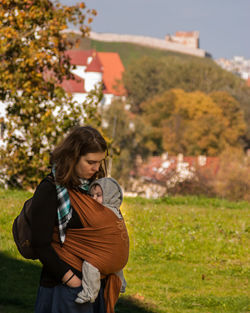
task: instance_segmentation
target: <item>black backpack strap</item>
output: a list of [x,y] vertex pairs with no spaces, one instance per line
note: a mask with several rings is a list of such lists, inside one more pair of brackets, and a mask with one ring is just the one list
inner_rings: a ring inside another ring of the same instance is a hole
[[43,179],[50,182],[55,185],[55,180],[52,174],[52,173],[49,174]]

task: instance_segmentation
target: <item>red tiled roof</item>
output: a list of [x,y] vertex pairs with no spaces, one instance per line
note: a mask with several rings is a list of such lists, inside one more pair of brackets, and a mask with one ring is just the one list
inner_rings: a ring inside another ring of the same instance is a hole
[[186,31],[177,31],[175,34],[176,37],[194,37],[196,33],[195,31],[190,31],[184,32]]
[[[136,174],[149,180],[160,182],[164,182],[170,177],[172,172],[176,170],[177,165],[178,161],[178,156],[170,156],[165,160],[160,156],[153,156],[148,159],[147,163],[144,163],[139,166]],[[195,167],[193,168],[199,167],[200,170],[204,171],[209,170],[214,176],[217,172],[219,167],[219,157],[206,157],[206,162],[203,166],[198,164],[198,157],[192,156],[184,156],[182,162],[188,164],[188,168]]]
[[91,62],[87,66],[85,72],[96,72],[98,73],[103,72],[103,66],[98,56],[98,54],[94,53],[93,56],[93,58]]
[[83,79],[77,75],[74,74],[75,79],[63,80],[63,81],[60,85],[66,92],[71,93],[86,93],[84,86],[84,79]]
[[90,58],[95,51],[93,50],[69,50],[65,52],[66,55],[70,57],[70,63],[73,65],[86,66],[87,64],[87,60],[89,56]]
[[[113,94],[118,96],[125,95],[126,93],[125,89],[121,82],[123,71],[124,73],[124,67],[118,53],[110,52],[97,52],[94,50],[77,50],[79,51],[72,50],[68,50],[66,53],[70,58],[72,65],[86,66],[86,72],[99,72],[103,74],[103,80],[104,88],[103,92],[107,94]],[[84,86],[82,89],[82,82],[77,83],[76,81],[72,80],[67,81],[63,81],[62,86],[68,92],[74,93],[75,92],[80,92],[85,93]],[[92,60],[88,65],[87,62],[88,58],[92,56]],[[84,85],[84,80],[77,76],[79,81],[81,79]]]
[[125,70],[119,55],[118,53],[110,52],[97,52],[98,56],[103,66],[103,81],[106,88],[106,93],[110,93],[115,95],[120,96],[125,94],[125,90],[124,86],[120,83],[122,78],[122,75],[124,71]]

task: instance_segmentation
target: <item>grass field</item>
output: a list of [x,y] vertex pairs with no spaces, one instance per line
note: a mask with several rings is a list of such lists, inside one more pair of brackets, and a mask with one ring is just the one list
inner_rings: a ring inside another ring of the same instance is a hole
[[[250,312],[249,289],[249,263],[250,231],[249,218],[250,204],[245,202],[234,203],[223,200],[192,197],[165,198],[167,199],[149,200],[138,198],[126,198],[122,208],[129,232],[130,238],[130,258],[125,270],[125,275],[128,285],[126,294],[121,296],[116,308],[116,313],[192,313],[245,313]],[[20,191],[0,190],[0,313],[32,313],[33,309],[40,272],[40,266],[38,261],[26,261],[19,256],[12,240],[11,227],[13,219],[19,211],[24,201],[31,194]]]

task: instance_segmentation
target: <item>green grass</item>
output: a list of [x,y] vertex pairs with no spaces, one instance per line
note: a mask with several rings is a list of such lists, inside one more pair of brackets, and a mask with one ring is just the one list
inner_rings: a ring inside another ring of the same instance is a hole
[[126,199],[124,206],[125,216],[129,230],[131,246],[129,263],[125,272],[128,276],[130,284],[129,292],[133,294],[140,293],[144,297],[146,302],[151,302],[157,306],[156,312],[233,312],[249,312],[247,306],[249,302],[248,294],[249,262],[249,223],[249,203],[245,202],[234,203],[223,200],[192,197],[178,197],[157,200],[133,199]]
[[106,42],[91,40],[91,48],[97,51],[102,52],[117,52],[119,55],[125,67],[126,68],[131,61],[136,58],[139,58],[143,56],[147,56],[157,58],[157,59],[162,58],[170,57],[170,56],[179,58],[187,60],[196,60],[199,62],[211,62],[211,59],[205,59],[193,56],[172,51],[170,51],[154,48],[144,46],[131,43],[121,42]]
[[[231,202],[224,200],[195,197],[171,197],[157,200],[148,200],[141,198],[125,198],[122,208],[130,236],[130,258],[124,272],[128,283],[126,294],[121,296],[116,308],[116,313],[199,313],[245,313],[250,312],[249,289],[249,248],[250,238],[249,213],[250,205],[246,202]],[[0,284],[0,312],[9,313],[23,312],[32,313],[33,309],[39,277],[40,267],[39,262],[28,261],[23,259],[19,256],[12,240],[11,231],[12,221],[22,206],[24,200],[30,196],[28,192],[0,190],[0,271],[1,275]]]

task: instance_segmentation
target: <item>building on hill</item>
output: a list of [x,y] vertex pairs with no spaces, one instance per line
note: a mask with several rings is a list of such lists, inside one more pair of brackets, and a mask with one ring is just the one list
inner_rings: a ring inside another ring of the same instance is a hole
[[124,96],[126,93],[121,81],[124,70],[124,67],[118,53],[112,52],[97,52],[94,50],[70,50],[66,52],[70,59],[71,64],[75,67],[72,71],[75,79],[64,80],[61,85],[65,91],[71,93],[74,100],[80,103],[85,100],[88,93],[95,88],[98,83],[103,83],[103,93],[104,95],[102,104],[104,107],[109,105],[114,97],[119,96]]
[[192,31],[188,32],[184,31],[179,31],[174,34],[176,35],[166,35],[165,39],[167,42],[171,42],[178,43],[191,48],[198,49],[200,48],[199,43],[199,32],[197,31]]

